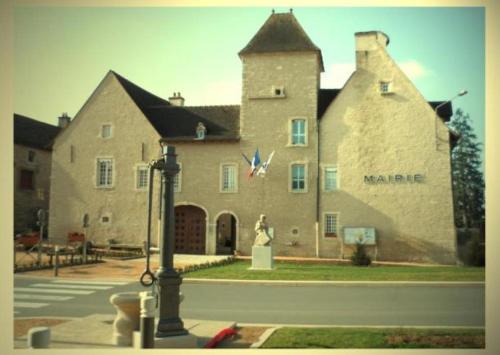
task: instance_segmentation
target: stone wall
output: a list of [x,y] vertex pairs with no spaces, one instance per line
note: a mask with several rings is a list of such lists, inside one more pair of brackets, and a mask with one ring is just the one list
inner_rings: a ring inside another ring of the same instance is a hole
[[[51,164],[51,152],[16,144],[14,146],[14,234],[30,231],[32,229],[39,229],[36,226],[36,213],[40,208],[49,209],[50,184]],[[21,170],[28,170],[33,172],[33,189],[22,189],[20,186],[20,180]],[[34,152],[34,161],[30,162],[27,157],[30,151]]]

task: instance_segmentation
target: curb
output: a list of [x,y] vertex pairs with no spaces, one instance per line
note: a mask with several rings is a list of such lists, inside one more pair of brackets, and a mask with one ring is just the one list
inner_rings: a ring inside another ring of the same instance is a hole
[[188,284],[201,284],[205,283],[210,284],[240,284],[275,285],[298,286],[402,286],[427,286],[450,287],[468,287],[485,286],[485,281],[308,281],[286,280],[249,280],[227,279],[212,279],[190,278],[183,278],[183,283]]
[[259,338],[257,342],[251,344],[250,347],[251,348],[260,348],[270,337],[276,330],[280,328],[281,327],[274,327],[266,330]]
[[[485,281],[316,281],[278,280],[249,280],[227,279],[216,279],[186,278],[183,277],[182,284],[244,284],[267,285],[306,286],[380,286],[425,286],[448,287],[470,287],[485,286]],[[57,280],[71,280],[107,282],[126,282],[130,284],[139,282],[138,278],[86,278],[57,276],[27,275],[15,274],[15,278],[19,278]]]

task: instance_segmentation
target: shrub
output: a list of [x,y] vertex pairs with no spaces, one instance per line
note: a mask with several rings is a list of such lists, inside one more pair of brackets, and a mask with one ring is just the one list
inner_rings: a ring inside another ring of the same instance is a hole
[[351,257],[352,264],[358,266],[367,266],[371,264],[371,260],[369,256],[367,255],[364,244],[358,243],[356,245],[356,249],[352,256]]
[[484,244],[479,237],[475,236],[469,240],[466,244],[464,255],[464,261],[467,265],[474,266],[485,266],[485,248]]

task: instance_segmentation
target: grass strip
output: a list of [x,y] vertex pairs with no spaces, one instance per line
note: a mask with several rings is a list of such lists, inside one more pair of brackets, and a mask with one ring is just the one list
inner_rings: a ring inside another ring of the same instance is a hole
[[251,265],[250,261],[237,261],[227,265],[211,267],[206,269],[187,272],[183,277],[190,278],[231,279],[246,280],[294,280],[303,281],[307,280],[314,281],[485,281],[484,267],[480,267],[418,266],[375,266],[363,267],[348,265],[337,265],[329,263],[304,263],[284,261],[276,261],[274,271],[263,271],[249,270]]
[[277,329],[262,346],[262,348],[339,348],[346,349],[401,348],[485,348],[485,329],[428,329],[406,328],[286,328]]

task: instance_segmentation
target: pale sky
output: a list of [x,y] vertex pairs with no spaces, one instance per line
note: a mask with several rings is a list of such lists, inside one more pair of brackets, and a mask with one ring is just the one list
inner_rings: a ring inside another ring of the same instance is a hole
[[[147,90],[166,99],[174,92],[181,92],[188,105],[240,104],[241,91],[241,63],[237,54],[248,42],[270,15],[272,7],[204,8],[130,8],[17,7],[14,12],[14,112],[57,125],[57,116],[66,111],[73,118],[110,68]],[[408,75],[428,101],[447,100],[464,88],[470,93],[453,101],[454,109],[461,108],[472,117],[474,129],[480,141],[484,142],[485,87],[484,8],[392,8],[294,7],[294,14],[314,43],[321,48],[326,72],[321,77],[322,88],[340,88],[354,69],[354,33],[359,31],[382,30],[390,37],[388,52]],[[277,7],[276,12],[286,12],[290,9]]]

